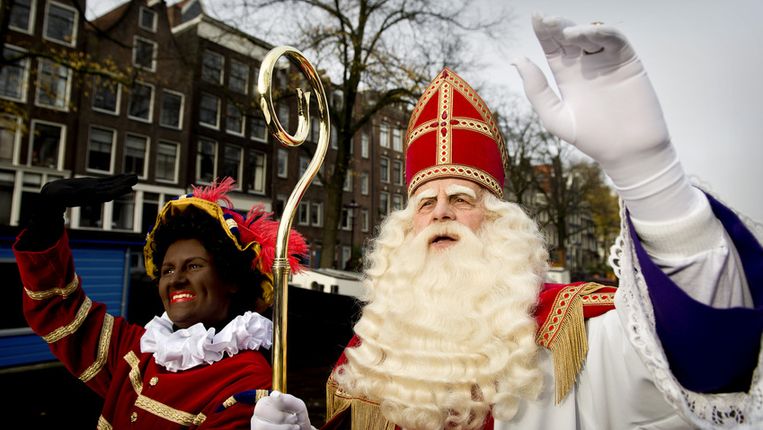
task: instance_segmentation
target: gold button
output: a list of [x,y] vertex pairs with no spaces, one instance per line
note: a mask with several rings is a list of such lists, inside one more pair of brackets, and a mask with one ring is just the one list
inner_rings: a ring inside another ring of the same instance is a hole
[[130,417],[130,421],[132,422],[136,422],[138,417],[136,412],[133,412]]
[[150,379],[149,383],[151,386],[155,386],[158,382],[158,377],[155,376]]

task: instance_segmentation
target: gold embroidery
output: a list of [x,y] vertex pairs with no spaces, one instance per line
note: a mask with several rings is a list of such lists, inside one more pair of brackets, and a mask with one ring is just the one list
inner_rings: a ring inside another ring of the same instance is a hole
[[78,378],[84,382],[87,382],[91,379],[103,368],[108,356],[108,350],[113,329],[114,319],[110,314],[105,314],[101,331],[97,355],[96,359]]
[[129,351],[124,357],[124,358],[128,363],[131,367],[129,374],[130,381],[136,393],[139,394],[142,392],[142,381],[139,366],[139,360],[133,351]]
[[202,412],[196,415],[173,408],[141,394],[143,386],[139,365],[140,361],[133,351],[129,351],[124,357],[130,366],[129,377],[132,385],[138,396],[135,403],[136,406],[148,412],[165,419],[184,426],[199,425],[206,420],[206,416]]
[[84,321],[88,313],[92,306],[92,301],[87,297],[86,297],[79,309],[73,321],[68,325],[60,327],[49,334],[42,337],[47,343],[53,343],[77,331]]
[[136,401],[135,405],[140,408],[146,411],[180,425],[188,426],[201,424],[206,420],[206,416],[202,412],[196,415],[175,409],[147,397],[143,395],[139,395]]
[[65,288],[54,288],[46,290],[38,291],[33,291],[24,286],[25,293],[32,299],[35,300],[45,300],[56,296],[60,296],[65,299],[75,291],[79,285],[78,275],[75,273],[72,281],[67,284]]
[[233,397],[235,396],[230,396],[230,397],[226,399],[223,403],[223,408],[227,408],[237,403],[237,400]]
[[97,430],[112,430],[113,428],[111,424],[101,415],[98,420],[97,426]]
[[472,179],[485,187],[498,196],[502,198],[503,190],[497,181],[489,175],[479,170],[468,166],[456,164],[441,164],[421,170],[412,178],[408,188],[408,194],[411,195],[412,191],[423,181],[438,177],[464,177]]

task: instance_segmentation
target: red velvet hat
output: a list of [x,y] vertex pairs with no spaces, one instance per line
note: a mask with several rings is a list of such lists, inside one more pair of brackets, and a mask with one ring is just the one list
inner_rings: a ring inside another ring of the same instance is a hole
[[503,139],[492,113],[477,93],[459,76],[446,67],[430,84],[413,109],[406,136],[406,179],[409,197],[421,185],[429,180],[449,177],[470,180],[484,187],[500,198],[503,196],[504,173],[508,158]]

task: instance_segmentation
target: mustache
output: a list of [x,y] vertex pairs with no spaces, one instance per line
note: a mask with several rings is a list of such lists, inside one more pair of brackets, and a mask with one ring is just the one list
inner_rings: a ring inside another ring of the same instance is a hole
[[446,221],[431,224],[417,234],[412,239],[417,246],[427,246],[437,240],[444,239],[449,239],[459,241],[479,241],[478,235],[469,228],[462,224],[456,221]]

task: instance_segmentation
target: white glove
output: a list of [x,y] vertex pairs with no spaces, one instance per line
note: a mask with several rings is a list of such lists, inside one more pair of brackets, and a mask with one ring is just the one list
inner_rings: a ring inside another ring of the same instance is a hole
[[251,430],[316,430],[311,425],[305,403],[300,399],[292,395],[282,393],[274,390],[270,395],[257,401],[251,421]]
[[611,26],[600,24],[577,25],[563,18],[533,15],[533,27],[545,54],[562,98],[554,93],[540,69],[526,58],[515,60],[514,64],[523,79],[526,94],[547,130],[576,147],[597,161],[613,182],[619,194],[634,217],[643,221],[668,221],[682,217],[698,207],[704,198],[699,191],[690,186],[671,142],[659,102],[649,79],[638,57],[623,34]]

